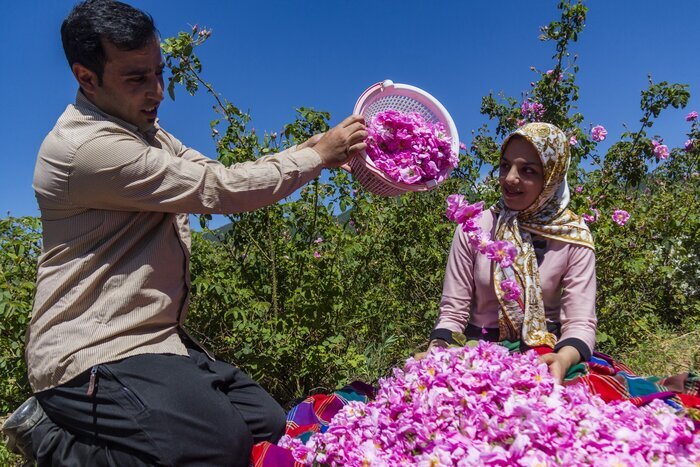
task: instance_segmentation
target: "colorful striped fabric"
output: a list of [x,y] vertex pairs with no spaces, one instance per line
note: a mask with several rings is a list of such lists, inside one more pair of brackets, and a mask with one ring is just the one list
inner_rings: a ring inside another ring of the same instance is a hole
[[[362,382],[356,381],[331,394],[318,394],[307,397],[304,401],[292,408],[287,415],[285,434],[298,438],[306,442],[313,433],[325,432],[333,416],[345,405],[351,401],[359,401],[366,402],[374,397],[376,389]],[[263,442],[254,445],[251,457],[251,464],[257,467],[302,467],[302,465],[294,461],[290,451],[268,442]]]
[[[647,378],[638,376],[627,366],[602,353],[595,352],[590,361],[576,365],[569,370],[565,378],[564,384],[586,384],[592,393],[597,394],[606,402],[628,400],[638,407],[644,405],[655,399],[660,399],[693,420],[696,432],[700,432],[700,374],[691,372],[681,374],[666,378],[651,377]],[[286,434],[306,442],[313,433],[324,432],[335,414],[350,401],[361,401],[366,402],[374,397],[376,389],[364,383],[357,381],[331,394],[319,394],[311,396],[290,410],[287,416]],[[290,451],[267,442],[254,445],[250,463],[256,467],[302,467],[302,464],[295,462]],[[505,341],[501,343],[512,351],[518,351],[521,343]]]
[[656,399],[660,399],[678,411],[682,411],[694,421],[696,430],[700,430],[700,374],[691,372],[683,373],[665,378],[638,376],[627,366],[602,353],[594,352],[590,361],[576,365],[570,369],[564,381],[564,385],[577,384],[586,384],[591,392],[598,395],[606,402],[628,400],[636,406],[642,406]]

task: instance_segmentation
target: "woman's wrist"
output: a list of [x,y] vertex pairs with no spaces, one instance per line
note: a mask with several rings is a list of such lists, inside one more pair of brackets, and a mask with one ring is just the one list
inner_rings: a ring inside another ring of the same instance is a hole
[[563,360],[566,365],[567,370],[581,361],[581,357],[579,351],[575,347],[571,346],[565,346],[555,351]]
[[446,348],[450,345],[449,344],[446,340],[439,338],[433,338],[430,342],[429,346],[429,350],[437,347],[442,348]]

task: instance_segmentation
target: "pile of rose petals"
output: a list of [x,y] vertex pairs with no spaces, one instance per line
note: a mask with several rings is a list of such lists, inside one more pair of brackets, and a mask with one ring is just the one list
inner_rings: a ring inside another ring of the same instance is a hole
[[409,359],[403,370],[395,369],[393,376],[382,380],[376,399],[368,403],[351,402],[334,416],[326,432],[314,434],[305,444],[298,439],[285,436],[280,442],[281,446],[291,449],[296,460],[304,464],[397,466],[404,465],[538,465],[542,466],[579,465],[697,465],[700,460],[700,434],[693,434],[693,425],[687,418],[679,416],[662,401],[656,400],[641,408],[626,402],[606,404],[598,397],[590,394],[584,385],[556,386],[545,365],[538,362],[536,353],[510,354],[506,348],[493,343],[481,342],[474,347],[437,349],[422,360]]
[[404,114],[395,110],[386,110],[373,116],[367,126],[368,134],[366,152],[376,167],[383,171],[391,180],[408,184],[419,184],[431,181],[443,182],[447,170],[458,166],[458,155],[452,151],[452,140],[441,123],[426,122],[419,113]]

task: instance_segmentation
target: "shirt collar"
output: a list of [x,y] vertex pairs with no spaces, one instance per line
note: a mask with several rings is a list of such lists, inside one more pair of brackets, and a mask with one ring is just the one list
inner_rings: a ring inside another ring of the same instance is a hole
[[139,131],[138,127],[117,117],[106,113],[88,99],[79,87],[76,97],[75,106],[81,108],[86,108],[92,112],[97,113],[103,116],[108,120],[126,128],[128,130],[148,138],[153,138],[160,129],[157,118],[153,127],[146,132]]

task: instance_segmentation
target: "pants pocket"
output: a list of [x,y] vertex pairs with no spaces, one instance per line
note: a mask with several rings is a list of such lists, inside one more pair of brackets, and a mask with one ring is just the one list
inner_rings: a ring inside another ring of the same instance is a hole
[[108,365],[102,364],[98,366],[98,372],[100,381],[98,381],[98,390],[107,392],[120,405],[126,410],[132,413],[137,414],[147,411],[147,406],[135,391],[120,380]]

